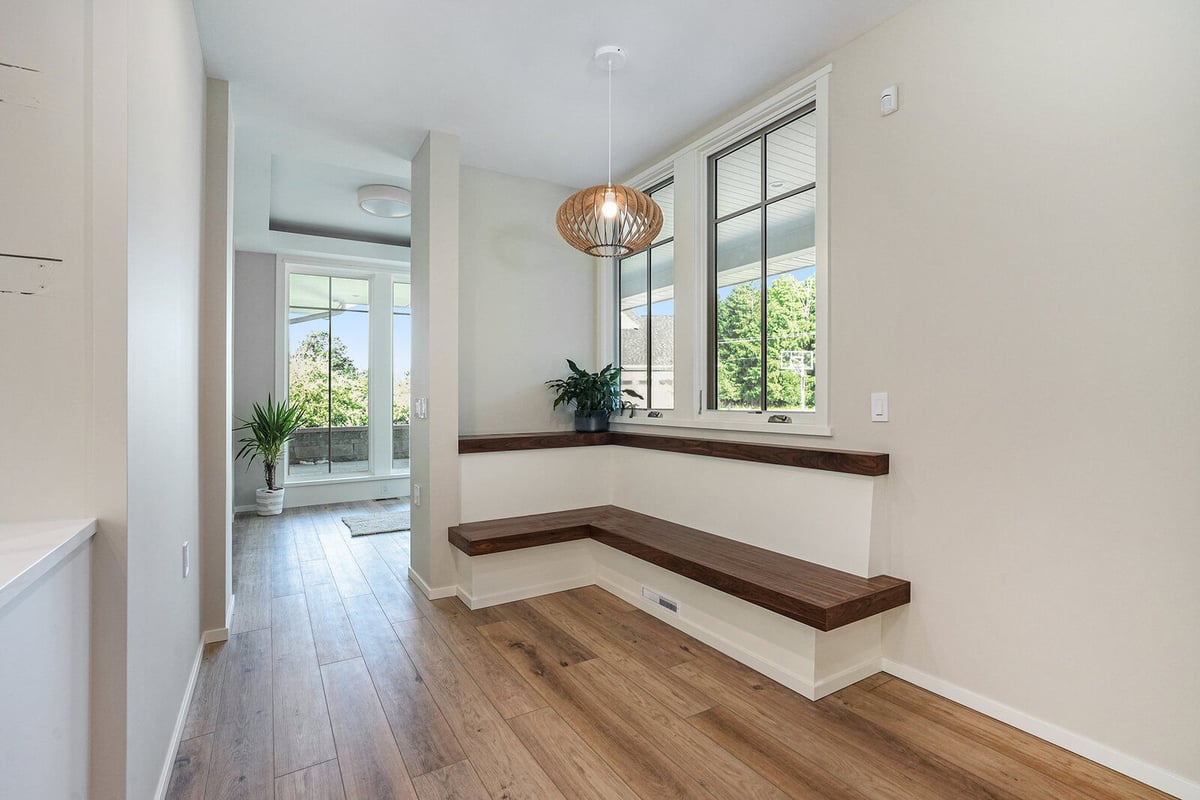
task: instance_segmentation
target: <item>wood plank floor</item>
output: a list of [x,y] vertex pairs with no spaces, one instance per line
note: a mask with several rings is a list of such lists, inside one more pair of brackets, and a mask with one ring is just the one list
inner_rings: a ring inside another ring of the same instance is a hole
[[813,703],[594,586],[473,612],[455,599],[428,601],[408,579],[409,538],[407,532],[350,538],[341,516],[403,507],[401,500],[304,507],[274,518],[238,517],[234,532],[235,616],[231,641],[206,647],[168,794],[172,800],[366,799],[679,798],[893,798],[897,800],[944,798],[1107,800],[1168,797],[1135,781],[883,673]]

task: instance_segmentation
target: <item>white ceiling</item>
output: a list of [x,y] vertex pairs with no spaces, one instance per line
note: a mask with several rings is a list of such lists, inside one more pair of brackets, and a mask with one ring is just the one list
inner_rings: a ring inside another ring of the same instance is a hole
[[379,218],[366,213],[357,205],[357,191],[360,185],[410,183],[393,174],[371,172],[274,153],[271,159],[271,179],[269,225],[271,230],[359,240],[406,247],[410,244],[411,218]]
[[909,5],[912,0],[761,0],[739,4],[713,0],[610,0],[584,3],[567,0],[446,0],[418,3],[411,0],[194,0],[208,72],[231,82],[238,131],[253,129],[269,151],[298,137],[322,144],[317,162],[407,177],[407,164],[430,128],[459,134],[463,164],[579,187],[605,180],[605,74],[591,63],[591,54],[600,44],[620,44],[629,55],[628,65],[614,77],[614,171],[616,178],[667,152],[686,137]]

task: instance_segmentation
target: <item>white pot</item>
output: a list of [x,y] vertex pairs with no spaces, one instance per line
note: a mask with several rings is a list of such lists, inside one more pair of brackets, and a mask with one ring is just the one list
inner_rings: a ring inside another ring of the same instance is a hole
[[256,490],[256,512],[260,516],[280,515],[283,509],[285,489],[281,488],[273,490],[266,488],[260,488]]

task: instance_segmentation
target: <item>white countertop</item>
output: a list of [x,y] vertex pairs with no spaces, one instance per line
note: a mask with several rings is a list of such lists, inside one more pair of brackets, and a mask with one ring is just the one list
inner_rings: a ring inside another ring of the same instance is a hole
[[39,578],[89,540],[96,531],[96,519],[74,519],[30,522],[0,523],[0,608],[15,600]]

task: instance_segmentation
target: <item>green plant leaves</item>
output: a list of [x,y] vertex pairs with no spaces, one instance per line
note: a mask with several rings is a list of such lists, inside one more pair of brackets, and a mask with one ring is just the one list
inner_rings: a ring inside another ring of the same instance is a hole
[[620,369],[610,363],[598,373],[590,373],[582,369],[571,359],[565,359],[572,374],[566,378],[546,381],[546,385],[556,393],[553,408],[557,409],[560,405],[573,406],[577,414],[586,416],[602,411],[610,414],[618,412],[630,404],[622,399],[622,393],[639,398],[642,396],[629,389],[622,390],[620,384]]
[[[236,455],[238,459],[249,455],[248,468],[256,456],[262,458],[269,477],[273,475],[273,468],[278,461],[286,444],[303,422],[303,410],[297,406],[292,406],[286,401],[276,404],[269,393],[266,405],[253,404],[251,418],[247,420],[239,418],[240,425],[234,431],[249,431],[250,435],[237,440],[242,446]],[[268,477],[268,488],[274,489],[273,480]]]

